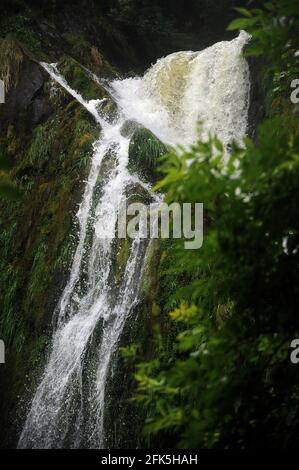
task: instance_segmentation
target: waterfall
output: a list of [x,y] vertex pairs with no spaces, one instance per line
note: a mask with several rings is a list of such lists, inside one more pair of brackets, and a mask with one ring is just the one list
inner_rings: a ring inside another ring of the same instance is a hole
[[[240,143],[246,132],[250,86],[248,65],[241,52],[249,37],[242,32],[234,41],[219,43],[201,52],[179,52],[159,60],[142,77],[111,81],[107,88],[118,105],[119,115],[113,124],[109,123],[101,112],[104,100],[85,101],[78,91],[72,89],[58,71],[55,65],[41,64],[51,77],[90,112],[99,126],[100,137],[94,143],[90,171],[77,215],[79,229],[77,245],[69,277],[55,312],[56,323],[47,364],[31,403],[19,442],[19,448],[105,448],[105,409],[106,385],[124,326],[134,308],[140,301],[140,286],[149,244],[145,239],[135,238],[131,244],[128,259],[120,282],[116,285],[112,280],[114,242],[112,237],[103,237],[104,233],[114,234],[117,222],[117,211],[111,212],[111,202],[116,209],[126,197],[126,190],[130,184],[138,182],[147,190],[148,186],[129,173],[127,167],[130,138],[122,136],[121,130],[126,120],[133,120],[149,129],[166,144],[174,145],[178,144],[189,145],[199,136],[204,140],[210,132],[215,133],[226,145],[233,139]],[[106,177],[101,179],[103,164],[108,158],[113,162]],[[199,131],[197,121],[203,121]]]
[[[225,41],[216,44],[200,52],[178,52],[161,59],[147,72],[143,78],[132,78],[125,80],[117,81],[112,84],[112,92],[117,101],[120,108],[127,117],[137,121],[150,130],[165,143],[172,145],[180,144],[187,146],[191,144],[199,137],[204,140],[208,137],[209,133],[215,133],[225,145],[234,140],[241,144],[247,129],[247,122],[250,86],[248,63],[241,53],[250,36],[242,31],[237,38],[229,42]],[[201,128],[197,129],[200,121]]]

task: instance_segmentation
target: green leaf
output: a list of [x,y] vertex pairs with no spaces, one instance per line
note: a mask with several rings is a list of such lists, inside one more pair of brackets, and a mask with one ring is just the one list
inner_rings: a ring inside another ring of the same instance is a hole
[[239,19],[233,20],[229,25],[227,28],[228,31],[233,31],[238,30],[247,29],[248,25],[248,20],[244,18],[245,19],[240,18]]
[[235,10],[242,15],[248,18],[251,18],[252,17],[252,13],[248,10],[246,8],[240,7],[236,7]]
[[239,18],[235,20],[232,21],[229,25],[227,29],[227,31],[244,30],[250,30],[250,28],[254,26],[259,20],[259,17],[252,17],[250,18]]

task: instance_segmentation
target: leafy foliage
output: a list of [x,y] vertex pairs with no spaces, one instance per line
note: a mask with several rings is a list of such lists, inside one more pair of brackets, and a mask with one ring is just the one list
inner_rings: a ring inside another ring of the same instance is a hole
[[289,85],[292,79],[297,78],[298,66],[298,57],[296,53],[299,49],[299,11],[297,2],[293,0],[274,0],[270,2],[259,1],[262,7],[249,10],[244,7],[235,9],[243,16],[235,20],[229,25],[228,30],[232,31],[244,29],[252,35],[252,40],[246,52],[247,56],[262,56],[264,60],[268,60],[268,73],[273,75],[277,85],[283,81]]
[[148,180],[154,180],[158,178],[157,168],[160,156],[167,152],[166,146],[160,141],[149,131],[139,127],[134,133],[130,142],[129,153],[129,162],[128,167],[130,171],[139,173],[141,177],[144,177]]
[[[177,241],[174,253],[172,271],[186,280],[171,297],[181,304],[169,314],[179,329],[172,356],[160,349],[154,361],[139,364],[136,374],[138,389],[135,399],[145,405],[148,415],[144,430],[147,436],[157,436],[157,446],[171,443],[184,448],[213,447],[229,448],[286,447],[298,446],[298,426],[299,370],[290,361],[290,343],[299,333],[299,320],[297,308],[299,301],[299,230],[298,215],[299,193],[299,143],[298,120],[289,103],[288,115],[271,115],[259,126],[257,143],[245,138],[244,148],[238,148],[234,143],[229,160],[225,161],[221,142],[211,136],[208,142],[198,142],[188,150],[173,151],[166,159],[163,168],[166,175],[157,187],[165,190],[168,202],[204,202],[206,229],[203,248],[196,252],[183,249],[183,245]],[[297,23],[297,1],[268,2],[261,10],[238,10],[245,17],[233,23],[230,28],[246,28],[253,36],[253,46],[249,49],[250,53],[267,57],[268,63],[264,73],[280,70],[280,57],[289,56],[298,40],[294,27]],[[285,65],[288,74],[295,65],[292,60]],[[281,16],[285,17],[281,27]]]

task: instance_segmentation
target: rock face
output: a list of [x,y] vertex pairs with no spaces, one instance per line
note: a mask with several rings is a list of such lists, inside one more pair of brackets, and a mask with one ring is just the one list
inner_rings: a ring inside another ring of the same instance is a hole
[[31,114],[33,122],[37,123],[48,111],[47,105],[39,93],[48,77],[39,64],[28,56],[20,45],[14,40],[0,40],[0,55],[1,59],[0,68],[0,76],[3,80],[5,84],[5,102],[0,108],[0,125],[2,130],[8,123],[16,122],[21,113],[27,113],[30,107],[34,108]]
[[[48,75],[38,61],[58,62],[58,68],[73,88],[80,91],[86,100],[104,98],[106,102],[101,109],[111,123],[117,116],[116,106],[101,84],[92,79],[88,69],[102,79],[116,77],[119,73],[105,58],[109,57],[126,70],[147,65],[150,55],[143,59],[143,44],[136,45],[135,32],[130,48],[124,34],[105,19],[96,15],[99,2],[80,1],[73,7],[63,1],[57,15],[43,18],[41,12],[28,18],[17,13],[10,22],[0,17],[0,37],[11,36],[18,39],[0,39],[0,78],[5,81],[6,103],[0,105],[0,152],[13,162],[12,177],[23,193],[22,198],[16,202],[0,201],[0,295],[1,301],[0,338],[5,340],[7,363],[0,368],[0,447],[15,447],[17,439],[16,410],[19,409],[20,423],[23,418],[23,409],[17,405],[26,390],[29,398],[38,381],[51,335],[52,314],[65,283],[77,241],[75,215],[88,170],[92,145],[99,133],[93,119],[80,104],[49,79]],[[142,445],[137,410],[128,401],[132,394],[134,365],[119,355],[115,367],[115,378],[110,385],[110,402],[107,412],[113,424],[110,430],[109,441],[112,448]],[[158,279],[157,274],[162,256],[156,248],[149,262],[148,275],[144,282],[143,295],[144,301],[132,314],[136,320],[133,325],[127,325],[120,344],[129,346],[140,337],[145,354],[151,355],[154,348],[152,333],[161,310],[156,300],[163,297],[163,290],[172,283]],[[150,132],[134,122],[127,122],[122,131],[123,135],[132,137],[129,150],[129,169],[143,180],[155,184],[161,177],[159,170],[161,156],[167,152],[167,147]],[[114,280],[116,286],[122,276],[129,252],[129,241],[123,240],[115,245]],[[128,200],[150,204],[151,198],[141,185],[137,183],[128,189]],[[253,124],[258,118],[258,85],[256,80],[252,95],[257,98],[251,111]],[[114,160],[110,159],[103,163],[101,178],[105,179]],[[209,45],[216,38],[207,38]],[[167,322],[164,318],[162,322],[164,329]],[[25,3],[8,1],[17,5]],[[132,429],[126,429],[129,422]],[[152,45],[146,36],[147,44]]]
[[137,128],[134,132],[130,142],[129,153],[129,162],[128,167],[131,172],[138,174],[140,178],[153,183],[157,182],[162,176],[158,169],[161,164],[160,157],[167,153],[167,147],[148,130],[143,128]]
[[[88,173],[92,144],[100,132],[93,119],[81,105],[51,80],[35,58],[16,41],[2,40],[0,44],[0,78],[4,80],[6,92],[5,104],[0,104],[0,153],[12,162],[11,178],[22,192],[21,198],[17,201],[0,200],[0,295],[1,299],[0,338],[5,340],[7,363],[0,368],[0,410],[1,422],[0,439],[2,447],[16,447],[16,412],[20,398],[26,389],[29,395],[35,387],[43,364],[51,330],[52,314],[64,286],[76,244],[76,227],[74,216],[83,191],[85,178]],[[106,98],[105,111],[108,118],[115,112],[115,105],[100,84],[96,83],[79,63],[71,58],[66,57],[58,64],[78,87],[86,98]]]
[[[0,370],[0,414],[1,418],[0,441],[2,447],[15,447],[19,433],[16,424],[21,425],[28,407],[20,405],[20,398],[29,399],[36,388],[43,366],[52,331],[51,325],[54,310],[67,278],[77,240],[76,213],[88,171],[93,142],[98,137],[100,130],[89,113],[49,77],[34,56],[30,55],[17,41],[3,40],[0,46],[0,77],[4,79],[6,90],[6,103],[0,106],[0,152],[13,162],[11,177],[22,192],[22,196],[17,202],[0,200],[0,293],[1,299],[0,338],[5,340],[7,362]],[[157,170],[160,155],[167,151],[166,147],[150,132],[134,123],[127,123],[122,133],[132,136],[129,168],[143,179],[154,183],[160,176]],[[93,78],[89,71],[73,57],[65,56],[59,60],[57,67],[72,88],[79,90],[85,100],[96,99],[106,99],[101,109],[110,123],[117,117],[116,105],[99,82]],[[131,240],[116,240],[113,261],[114,267],[111,285],[118,285],[123,275],[129,253]],[[127,188],[127,197],[130,202],[150,203],[153,199],[141,184],[136,183]],[[130,396],[134,384],[120,361],[115,365],[118,375],[123,375],[123,399]],[[112,414],[119,410],[119,422],[124,415],[133,416],[135,407],[130,405],[123,405],[119,396],[117,405],[111,402],[107,413]],[[98,191],[114,163],[113,154],[105,158],[98,184]],[[94,51],[99,67],[103,67],[103,78],[115,76],[112,67]],[[139,420],[135,415],[136,425],[130,432],[131,438],[122,434],[120,445],[133,444]],[[141,329],[146,329],[148,312],[144,311],[138,321]],[[129,337],[126,331],[120,343],[125,344]],[[116,385],[114,379],[109,386],[113,390]]]

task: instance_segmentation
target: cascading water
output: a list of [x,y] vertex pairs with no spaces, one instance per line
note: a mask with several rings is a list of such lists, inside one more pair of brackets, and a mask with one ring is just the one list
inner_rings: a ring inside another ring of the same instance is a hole
[[[125,198],[126,189],[138,179],[127,171],[129,139],[122,135],[121,130],[126,120],[134,120],[149,129],[167,144],[174,145],[178,144],[189,145],[198,137],[198,121],[202,121],[200,138],[205,139],[209,132],[215,133],[226,145],[233,139],[241,143],[243,137],[246,132],[250,86],[248,65],[241,52],[249,37],[241,32],[238,38],[230,42],[221,42],[201,52],[178,52],[160,60],[141,78],[112,81],[108,88],[117,103],[120,115],[112,125],[101,114],[102,100],[85,101],[78,92],[69,87],[54,65],[42,64],[51,77],[64,88],[92,114],[101,129],[101,136],[94,144],[91,168],[77,216],[79,225],[78,242],[69,278],[57,307],[57,319],[48,361],[40,383],[33,398],[19,442],[19,448],[105,448],[104,418],[106,386],[114,356],[125,324],[133,308],[140,300],[140,285],[148,243],[142,238],[135,238],[131,244],[128,260],[121,281],[116,286],[111,280],[114,244],[112,236],[103,236],[115,233],[117,221],[117,211],[111,211],[111,203],[117,209]],[[101,192],[97,190],[104,162],[108,157],[115,162],[102,182]]]
[[[225,145],[234,140],[241,143],[246,132],[250,90],[249,67],[241,52],[250,37],[247,33],[241,32],[238,38],[229,42],[220,42],[200,52],[178,52],[161,59],[147,72],[143,78],[134,78],[112,83],[112,92],[117,101],[120,108],[128,119],[136,120],[148,128],[165,143],[171,145],[178,144],[190,146],[198,137],[205,140],[210,132],[216,134]],[[197,130],[199,121],[202,129]]]

